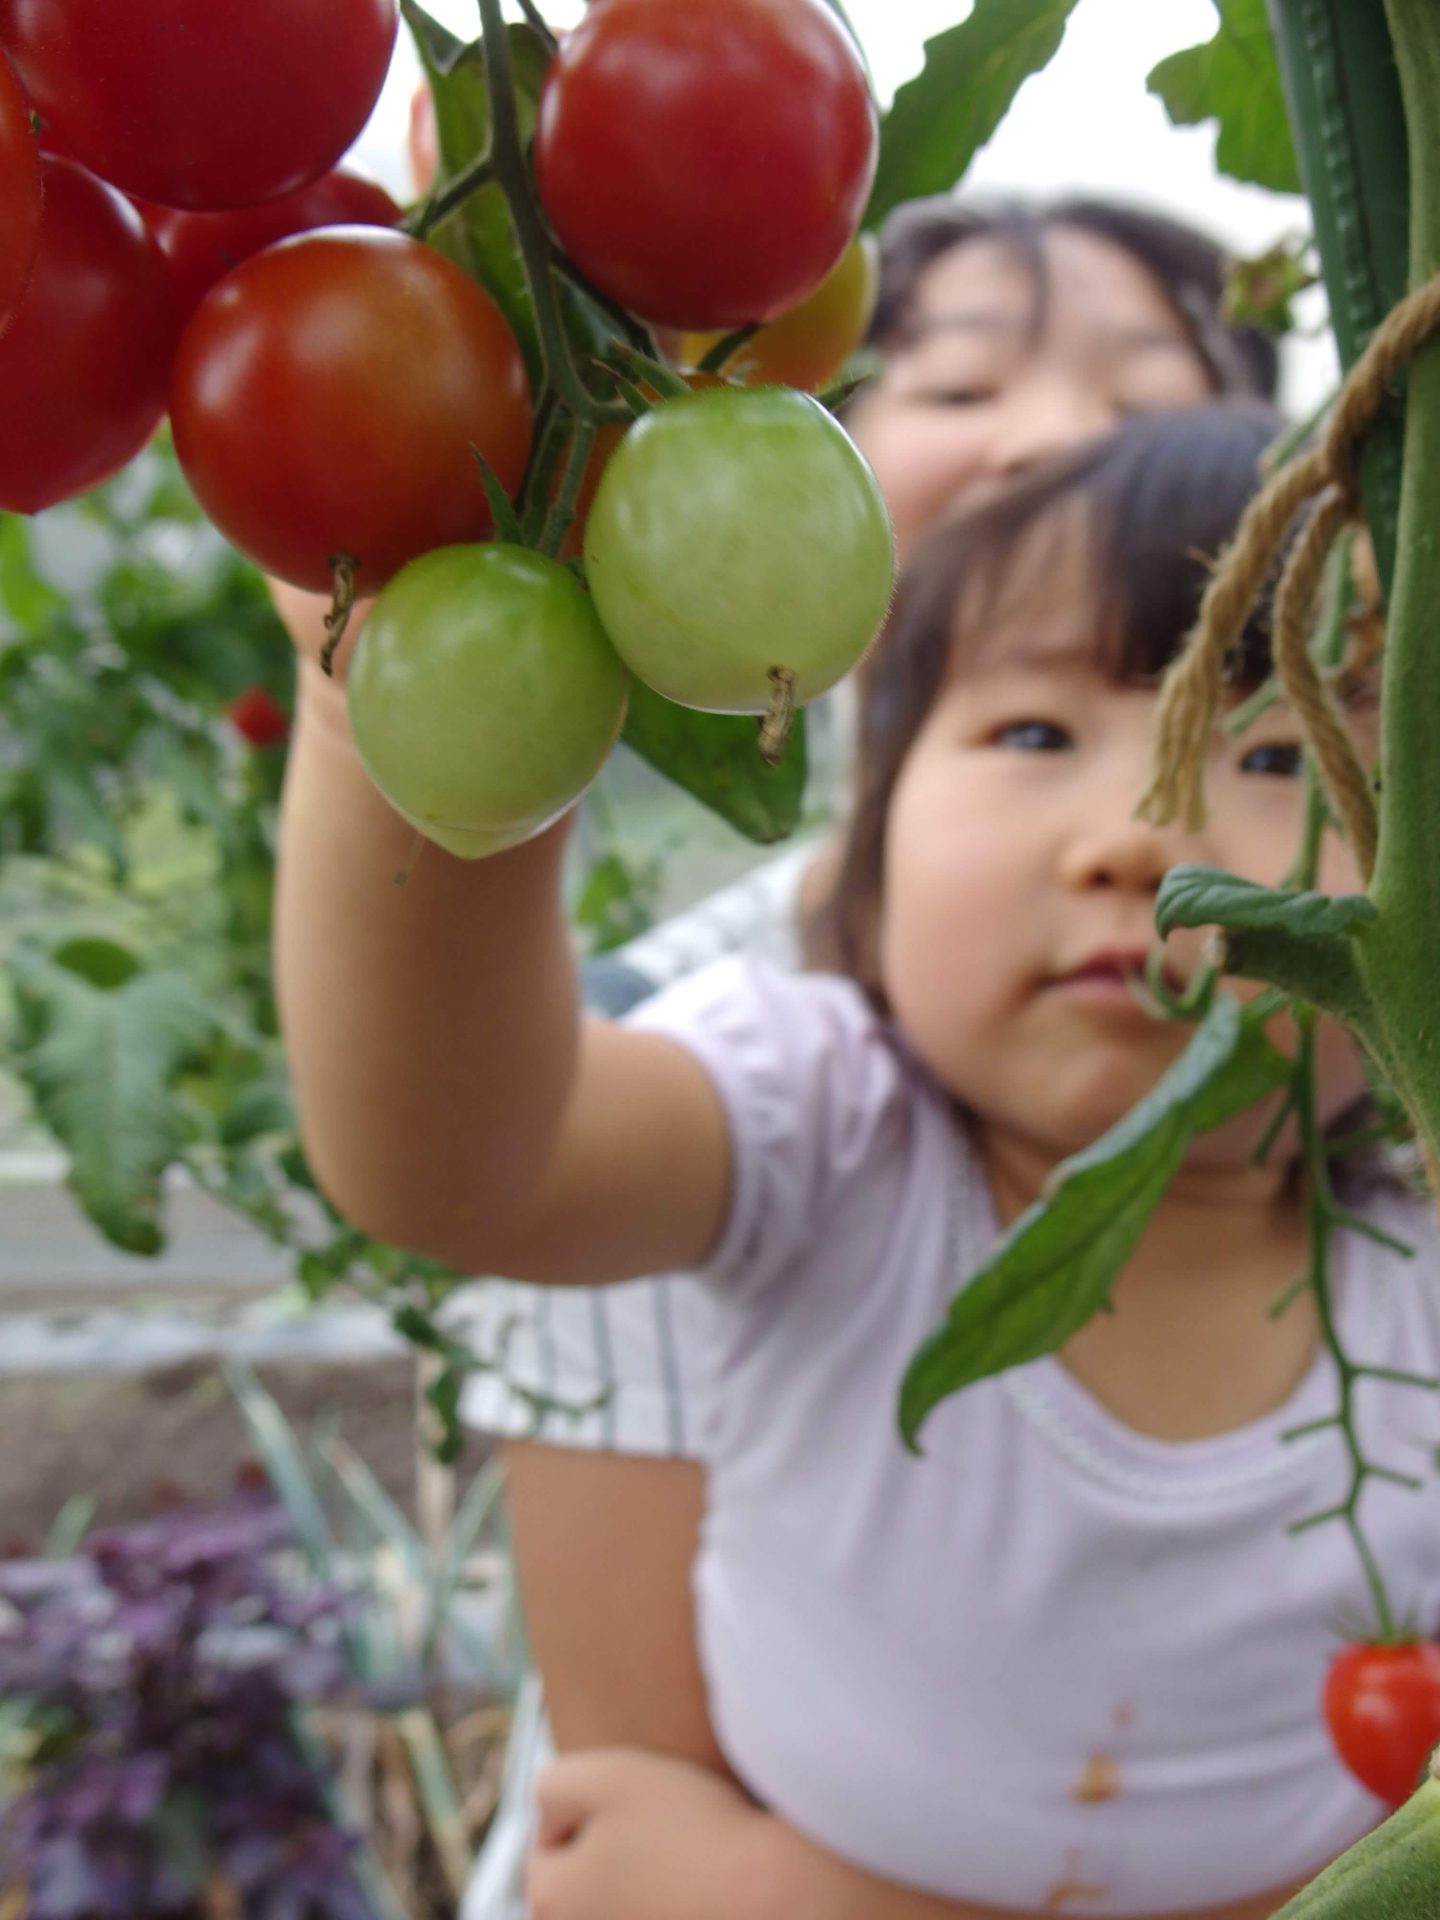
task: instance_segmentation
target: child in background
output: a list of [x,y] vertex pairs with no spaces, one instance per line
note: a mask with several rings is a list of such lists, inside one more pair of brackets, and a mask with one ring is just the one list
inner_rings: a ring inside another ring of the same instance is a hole
[[[1276,1320],[1265,1311],[1305,1264],[1305,1212],[1279,1147],[1264,1168],[1250,1160],[1266,1114],[1251,1114],[1198,1142],[1101,1314],[1054,1356],[969,1389],[934,1412],[917,1462],[895,1437],[894,1398],[905,1364],[1000,1230],[1038,1195],[1053,1164],[1101,1134],[1155,1082],[1187,1037],[1136,1003],[1159,880],[1178,861],[1203,861],[1273,885],[1294,857],[1303,813],[1298,729],[1282,706],[1213,748],[1208,826],[1196,834],[1137,822],[1159,675],[1192,618],[1205,571],[1252,491],[1274,416],[1221,407],[1137,419],[1069,461],[1003,490],[913,554],[890,628],[865,675],[861,781],[833,913],[850,977],[784,974],[741,959],[718,963],[615,1026],[580,1019],[556,881],[562,832],[475,866],[428,849],[404,891],[389,884],[411,836],[364,780],[337,694],[308,665],[281,849],[280,996],[311,1162],[336,1204],[369,1231],[469,1270],[505,1270],[549,1285],[693,1267],[708,1287],[707,1516],[695,1582],[713,1724],[739,1792],[716,1823],[674,1824],[651,1776],[656,1826],[593,1789],[603,1754],[563,1760],[549,1782],[532,1895],[542,1920],[796,1914],[814,1848],[871,1878],[855,1913],[1264,1914],[1369,1826],[1381,1811],[1334,1760],[1316,1705],[1337,1607],[1364,1602],[1359,1569],[1342,1529],[1285,1530],[1344,1494],[1347,1462],[1333,1430],[1284,1446],[1278,1435],[1335,1407],[1339,1388],[1307,1298]],[[1352,1234],[1338,1245],[1337,1313],[1349,1352],[1371,1364],[1437,1370],[1440,1323],[1399,1258]],[[1434,1619],[1440,1546],[1423,1501],[1382,1483],[1367,1494],[1366,1524],[1398,1606]],[[1410,1397],[1361,1388],[1365,1450],[1394,1468],[1427,1471],[1435,1437]],[[1377,1185],[1347,1196],[1353,1206],[1434,1257],[1429,1209]],[[1352,1044],[1332,1027],[1321,1043],[1321,1105],[1333,1118],[1364,1092]],[[1264,625],[1252,623],[1237,699],[1267,672]],[[1199,936],[1175,936],[1166,957],[1178,981],[1196,966]],[[1321,884],[1358,884],[1347,850],[1330,843]]]

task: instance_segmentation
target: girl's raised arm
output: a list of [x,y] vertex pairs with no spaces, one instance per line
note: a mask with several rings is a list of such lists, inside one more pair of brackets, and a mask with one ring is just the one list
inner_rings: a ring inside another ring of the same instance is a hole
[[342,686],[319,671],[320,603],[282,588],[275,599],[301,650],[299,707],[284,800],[276,911],[277,991],[306,1150],[319,1183],[338,1209],[366,1232],[466,1270],[552,1282],[607,1280],[698,1263],[718,1237],[728,1194],[729,1154],[721,1105],[703,1069],[676,1043],[582,1018],[559,888],[565,826],[488,861],[464,862],[427,843],[401,886],[417,837],[368,780],[350,736]]

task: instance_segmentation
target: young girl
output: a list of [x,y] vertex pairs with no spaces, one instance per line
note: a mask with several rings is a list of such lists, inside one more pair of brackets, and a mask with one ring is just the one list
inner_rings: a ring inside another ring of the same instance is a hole
[[[1004,493],[915,554],[893,625],[866,676],[862,785],[835,910],[850,979],[724,962],[648,1004],[623,1027],[580,1021],[557,887],[560,832],[477,867],[426,852],[405,890],[390,884],[410,837],[363,778],[336,693],[309,670],[287,804],[280,891],[280,989],[309,1150],[331,1198],[367,1230],[470,1270],[503,1270],[553,1284],[692,1266],[709,1289],[708,1514],[695,1581],[713,1721],[728,1763],[780,1841],[794,1833],[883,1882],[943,1895],[951,1913],[1263,1913],[1370,1825],[1379,1810],[1334,1760],[1316,1706],[1338,1606],[1364,1604],[1358,1566],[1342,1529],[1285,1530],[1345,1493],[1344,1451],[1333,1432],[1283,1446],[1280,1433],[1333,1409],[1339,1388],[1305,1300],[1275,1320],[1265,1310],[1305,1263],[1304,1209],[1278,1154],[1254,1167],[1260,1113],[1200,1142],[1100,1315],[1058,1355],[969,1389],[933,1414],[919,1462],[896,1439],[894,1397],[907,1361],[1002,1226],[1036,1197],[1055,1162],[1094,1139],[1152,1085],[1186,1040],[1135,1002],[1159,879],[1178,860],[1198,860],[1274,884],[1292,859],[1302,818],[1296,728],[1281,708],[1213,749],[1209,824],[1197,835],[1137,822],[1159,673],[1191,618],[1206,564],[1234,525],[1274,421],[1222,408],[1136,420],[1066,465]],[[596,1903],[593,1876],[614,1866],[585,1821],[554,1805],[534,1892],[537,1916],[801,1912],[745,1851],[750,1897],[726,1904],[672,1852],[667,1909],[613,1884]],[[1349,1352],[1375,1364],[1436,1370],[1440,1324],[1399,1258],[1352,1237],[1339,1247],[1338,1314]],[[1432,1620],[1440,1587],[1440,1541],[1421,1498],[1378,1484],[1367,1491],[1365,1520],[1397,1605]],[[1367,1452],[1391,1467],[1429,1472],[1435,1421],[1412,1396],[1383,1388],[1361,1399]],[[1349,1042],[1331,1030],[1323,1047],[1322,1104],[1335,1115],[1364,1090]],[[1393,1232],[1433,1250],[1427,1210],[1378,1188],[1351,1198]],[[1344,848],[1330,846],[1323,885],[1357,884]],[[1249,634],[1244,685],[1264,674],[1264,633]],[[1177,981],[1196,965],[1197,936],[1166,955]]]

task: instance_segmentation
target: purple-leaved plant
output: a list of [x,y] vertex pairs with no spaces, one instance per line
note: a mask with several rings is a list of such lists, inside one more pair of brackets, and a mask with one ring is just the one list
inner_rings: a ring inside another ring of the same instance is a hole
[[328,1810],[326,1783],[296,1732],[296,1707],[336,1696],[347,1684],[334,1594],[289,1589],[276,1570],[277,1551],[293,1539],[287,1518],[268,1496],[242,1494],[219,1512],[178,1512],[133,1527],[98,1532],[68,1561],[0,1563],[0,1701],[24,1703],[26,1738],[19,1790],[0,1808],[0,1907],[20,1893],[22,1920],[195,1920],[221,1911],[254,1920],[377,1920],[354,1871],[355,1842]]

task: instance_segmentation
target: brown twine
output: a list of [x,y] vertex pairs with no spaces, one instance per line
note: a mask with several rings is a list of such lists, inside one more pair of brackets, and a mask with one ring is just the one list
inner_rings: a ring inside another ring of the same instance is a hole
[[1350,504],[1338,487],[1329,486],[1319,495],[1286,564],[1276,595],[1273,647],[1275,670],[1314,754],[1319,777],[1334,815],[1340,822],[1367,881],[1373,868],[1379,829],[1371,782],[1355,750],[1336,697],[1317,666],[1308,644],[1310,612],[1334,541],[1353,516]]
[[1138,812],[1158,826],[1178,818],[1190,832],[1204,826],[1204,765],[1225,681],[1226,664],[1296,513],[1317,494],[1322,496],[1287,567],[1276,606],[1277,629],[1285,608],[1287,669],[1280,667],[1281,638],[1276,632],[1276,665],[1312,748],[1328,794],[1366,872],[1374,857],[1374,802],[1335,701],[1318,675],[1297,667],[1298,653],[1309,659],[1304,627],[1328,550],[1343,527],[1361,515],[1356,466],[1359,443],[1387,397],[1394,376],[1440,325],[1439,274],[1390,311],[1347,376],[1318,446],[1286,463],[1250,503],[1230,544],[1219,557],[1201,603],[1197,623],[1162,686],[1150,780]]

